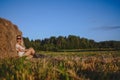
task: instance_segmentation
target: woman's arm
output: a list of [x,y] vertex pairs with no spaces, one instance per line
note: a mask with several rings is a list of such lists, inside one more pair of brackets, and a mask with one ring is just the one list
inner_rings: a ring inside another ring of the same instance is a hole
[[19,48],[16,50],[19,52],[25,52],[27,50]]

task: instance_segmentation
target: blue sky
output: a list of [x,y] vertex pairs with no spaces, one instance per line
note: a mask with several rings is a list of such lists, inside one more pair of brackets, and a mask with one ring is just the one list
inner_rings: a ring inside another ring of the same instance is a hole
[[17,25],[22,32],[24,37],[28,37],[31,39],[41,39],[48,38],[52,36],[56,36],[57,37],[61,35],[62,36],[74,35],[87,38],[90,39],[92,39],[96,41],[115,40],[120,40],[120,0],[0,0],[0,17],[10,20],[12,22]]

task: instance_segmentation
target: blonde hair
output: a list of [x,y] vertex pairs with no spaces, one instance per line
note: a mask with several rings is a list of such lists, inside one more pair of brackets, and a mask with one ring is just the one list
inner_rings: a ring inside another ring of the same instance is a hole
[[16,38],[16,40],[20,38],[21,38],[21,46],[25,47],[23,39],[21,35],[17,35]]

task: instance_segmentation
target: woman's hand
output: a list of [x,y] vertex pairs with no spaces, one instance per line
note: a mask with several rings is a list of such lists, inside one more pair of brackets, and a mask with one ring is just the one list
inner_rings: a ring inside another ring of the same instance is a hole
[[29,49],[25,49],[25,52],[29,51],[27,50]]

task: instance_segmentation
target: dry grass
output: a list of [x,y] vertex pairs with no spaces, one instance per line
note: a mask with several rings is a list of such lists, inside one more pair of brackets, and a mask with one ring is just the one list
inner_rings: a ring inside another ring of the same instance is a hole
[[41,53],[45,54],[49,56],[45,58],[26,60],[23,56],[23,58],[5,59],[0,61],[0,79],[5,80],[119,80],[120,78],[120,57],[119,55],[120,53],[116,51],[112,52],[82,52],[84,53],[78,52],[70,52],[72,53],[66,52],[57,53],[55,52],[43,52]]

